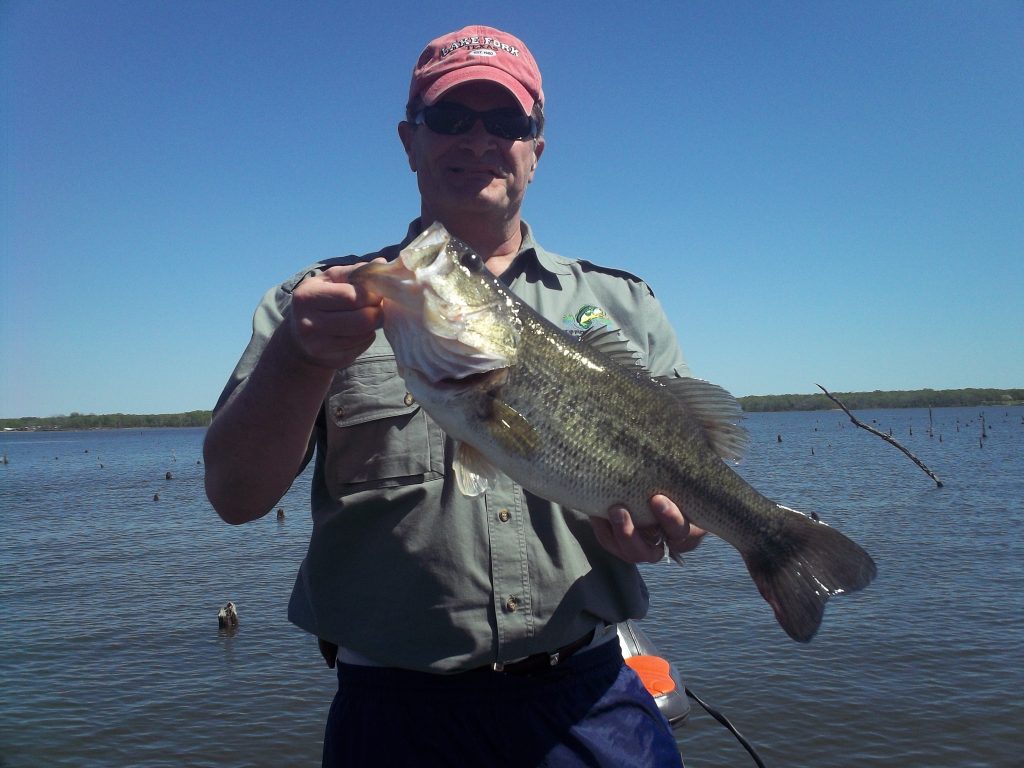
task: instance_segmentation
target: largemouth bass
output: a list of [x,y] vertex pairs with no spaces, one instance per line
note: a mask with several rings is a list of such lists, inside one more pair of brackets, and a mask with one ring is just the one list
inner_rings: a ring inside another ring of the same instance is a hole
[[383,297],[384,328],[408,391],[457,444],[453,466],[459,489],[470,496],[486,492],[499,470],[536,495],[591,516],[605,516],[612,505],[625,504],[639,526],[654,523],[647,503],[654,494],[664,494],[677,503],[691,522],[731,543],[741,554],[756,585],[785,631],[797,641],[808,642],[819,628],[828,597],[864,588],[877,574],[874,562],[860,546],[824,523],[769,500],[733,471],[725,459],[739,458],[746,434],[737,424],[740,406],[724,389],[693,378],[655,378],[635,364],[635,356],[615,332],[590,333],[578,340],[564,333],[525,304],[488,271],[479,256],[435,222],[390,263],[372,262],[357,269],[350,278]]

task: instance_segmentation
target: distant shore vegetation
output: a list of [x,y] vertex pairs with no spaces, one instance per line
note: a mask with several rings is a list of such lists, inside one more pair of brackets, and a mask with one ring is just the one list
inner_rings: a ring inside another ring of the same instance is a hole
[[[1000,406],[1008,406],[1024,403],[1024,389],[993,389],[970,388],[950,390],[936,390],[928,389],[904,391],[832,392],[848,409],[855,410],[902,408]],[[812,394],[764,395],[738,398],[745,412],[804,411],[835,410],[837,405],[822,393]]]
[[206,427],[211,421],[211,410],[169,414],[85,414],[74,412],[69,415],[62,415],[46,417],[24,417],[9,419],[0,419],[0,429],[22,431],[60,431],[102,429],[155,428],[160,427]]
[[[901,408],[989,406],[1008,406],[1024,404],[1024,389],[972,389],[852,392],[833,392],[850,410]],[[8,431],[43,431],[185,427],[204,427],[209,425],[212,414],[208,409],[171,414],[85,414],[74,412],[69,415],[0,419],[0,429]],[[737,398],[746,412],[811,411],[836,409],[836,405],[823,394],[756,395]]]

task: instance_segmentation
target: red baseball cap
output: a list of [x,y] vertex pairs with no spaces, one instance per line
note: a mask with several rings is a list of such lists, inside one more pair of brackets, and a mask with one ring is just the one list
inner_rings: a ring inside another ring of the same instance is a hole
[[468,26],[459,30],[439,37],[429,43],[421,54],[413,70],[409,96],[410,104],[418,95],[428,107],[437,102],[444,93],[455,86],[472,81],[490,81],[501,85],[513,94],[526,114],[531,114],[535,103],[544,104],[540,71],[531,53],[518,38],[494,28],[485,26]]

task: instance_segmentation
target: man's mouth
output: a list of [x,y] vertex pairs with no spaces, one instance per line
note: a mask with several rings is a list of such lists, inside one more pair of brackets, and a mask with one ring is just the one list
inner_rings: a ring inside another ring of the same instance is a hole
[[449,167],[450,172],[457,174],[476,175],[489,176],[496,179],[502,175],[498,170],[492,167],[486,166],[458,165],[454,165]]

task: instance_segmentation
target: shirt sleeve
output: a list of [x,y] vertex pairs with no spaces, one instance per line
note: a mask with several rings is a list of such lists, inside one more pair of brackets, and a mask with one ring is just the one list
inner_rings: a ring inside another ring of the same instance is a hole
[[654,377],[688,377],[692,375],[678,343],[676,334],[662,306],[647,283],[631,274],[610,271],[599,280],[602,301],[609,312],[613,327],[618,327],[641,356],[641,362]]
[[660,303],[646,283],[640,283],[640,313],[647,346],[646,363],[650,372],[656,376],[690,377],[693,375],[685,360],[674,329],[667,317]]
[[[259,361],[270,339],[284,320],[285,314],[290,306],[292,291],[303,280],[322,267],[314,266],[297,274],[287,281],[268,290],[264,295],[254,313],[252,323],[252,335],[249,342],[229,378],[213,410],[213,417],[231,399],[234,394],[242,390]],[[302,472],[312,457],[322,426],[322,410],[311,433],[305,456],[297,472]]]
[[290,304],[291,296],[290,290],[286,290],[287,283],[267,291],[254,312],[252,324],[252,335],[247,346],[229,378],[214,408],[214,415],[223,407],[235,392],[245,384],[259,360],[271,337],[283,320],[285,311]]

